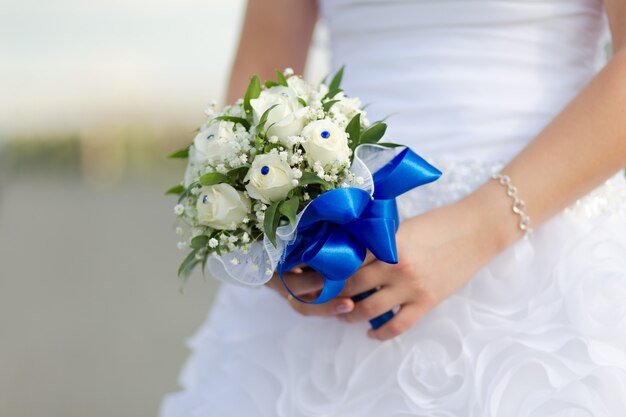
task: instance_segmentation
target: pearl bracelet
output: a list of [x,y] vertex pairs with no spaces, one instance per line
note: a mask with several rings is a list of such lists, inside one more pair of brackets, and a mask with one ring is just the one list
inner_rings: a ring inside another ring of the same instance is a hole
[[498,180],[500,184],[507,188],[507,195],[514,200],[512,210],[516,215],[520,216],[519,228],[521,229],[524,234],[524,238],[529,239],[532,235],[533,231],[530,225],[530,218],[525,214],[526,206],[525,201],[519,197],[517,188],[512,184],[509,176],[499,173],[494,173],[491,178]]

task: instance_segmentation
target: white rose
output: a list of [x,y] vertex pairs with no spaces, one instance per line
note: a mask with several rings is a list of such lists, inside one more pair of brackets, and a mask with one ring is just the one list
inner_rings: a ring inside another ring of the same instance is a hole
[[191,162],[199,164],[215,164],[222,161],[231,159],[235,153],[235,149],[233,145],[237,142],[233,129],[233,122],[218,121],[212,123],[201,130],[195,138],[193,143],[195,150],[194,154],[190,156]]
[[366,116],[365,112],[361,110],[362,104],[359,98],[350,98],[343,96],[340,101],[336,103],[331,107],[330,111],[333,115],[336,122],[342,126],[340,127],[345,127],[349,122],[357,113],[361,113],[361,121]]
[[330,120],[325,119],[309,123],[302,131],[302,135],[305,139],[303,146],[306,152],[306,157],[311,165],[318,161],[324,165],[338,162],[342,164],[348,162],[350,153],[347,137],[346,133]]
[[268,135],[277,137],[281,143],[288,145],[287,140],[289,136],[299,135],[304,125],[307,112],[298,100],[296,92],[290,88],[282,86],[278,86],[262,91],[259,97],[250,101],[254,114],[256,123],[269,107],[276,106],[270,112],[265,126],[268,130]]
[[305,81],[301,78],[297,76],[293,76],[287,79],[288,86],[295,92],[298,97],[307,98],[311,93],[312,89],[310,85]]
[[237,225],[243,221],[250,211],[251,207],[251,201],[245,195],[228,184],[223,183],[210,186],[202,187],[196,206],[197,210],[199,223],[217,229],[232,229]]
[[289,165],[276,154],[265,154],[256,156],[244,180],[247,184],[246,189],[251,197],[262,201],[268,203],[279,201],[286,197],[289,191],[294,188],[292,181],[294,179],[292,171]]

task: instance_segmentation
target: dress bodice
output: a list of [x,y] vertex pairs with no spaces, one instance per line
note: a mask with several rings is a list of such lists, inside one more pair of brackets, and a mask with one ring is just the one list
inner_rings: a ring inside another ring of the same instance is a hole
[[371,120],[390,116],[389,139],[414,146],[415,150],[426,155],[493,160],[508,160],[522,148],[583,88],[605,60],[606,22],[601,0],[320,0],[322,14],[330,33],[333,67],[346,66],[344,85],[347,94],[360,96],[364,103],[369,103],[368,112]]

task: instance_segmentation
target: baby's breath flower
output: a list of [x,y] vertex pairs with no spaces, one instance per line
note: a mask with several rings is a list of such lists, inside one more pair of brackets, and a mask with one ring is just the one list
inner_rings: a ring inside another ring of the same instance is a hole
[[247,216],[243,218],[242,222],[245,224],[249,223],[250,220],[249,217],[248,218]]
[[211,116],[215,114],[215,108],[217,104],[218,103],[214,100],[212,100],[208,103],[207,107],[204,112],[205,114],[206,115],[210,117]]
[[178,251],[179,250],[184,250],[187,246],[187,242],[185,241],[179,241],[177,244]]
[[243,154],[239,156],[239,160],[244,164],[247,163],[248,159],[248,156],[245,154]]
[[292,174],[295,179],[299,179],[301,178],[303,174],[301,170],[297,168],[293,168],[292,170]]
[[208,242],[210,248],[214,248],[218,246],[219,243],[217,239],[213,238],[210,238]]
[[293,179],[291,182],[291,183],[293,187],[297,187],[299,183],[300,182],[296,179]]
[[278,137],[276,136],[270,136],[268,140],[269,140],[270,143],[274,144],[278,143]]
[[305,201],[310,200],[310,194],[309,196],[308,192],[306,192],[303,194],[303,198]]
[[216,171],[219,173],[225,174],[227,171],[227,170],[224,164],[218,164],[216,167]]
[[290,67],[288,67],[284,69],[283,74],[287,77],[294,75],[294,70]]
[[204,255],[201,253],[196,253],[195,258],[198,260],[202,260],[204,259]]
[[185,212],[185,207],[181,204],[177,204],[174,208],[174,210],[175,214],[180,216],[181,215]]
[[240,262],[239,262],[238,258],[234,257],[229,261],[234,265],[239,265]]
[[364,183],[364,178],[360,176],[357,176],[355,179],[356,184],[361,185]]
[[241,241],[244,243],[248,243],[250,240],[249,234],[246,232],[244,232],[241,238]]

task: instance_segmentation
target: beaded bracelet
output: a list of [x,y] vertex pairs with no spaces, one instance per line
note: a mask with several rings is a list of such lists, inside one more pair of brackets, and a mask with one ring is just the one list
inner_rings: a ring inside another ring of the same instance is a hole
[[499,173],[494,173],[491,178],[498,180],[500,184],[507,188],[507,195],[514,200],[512,210],[516,215],[520,216],[519,228],[521,229],[524,234],[524,238],[529,239],[532,235],[533,231],[530,225],[530,218],[525,214],[526,206],[525,201],[519,197],[517,188],[512,184],[509,176]]

